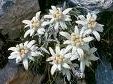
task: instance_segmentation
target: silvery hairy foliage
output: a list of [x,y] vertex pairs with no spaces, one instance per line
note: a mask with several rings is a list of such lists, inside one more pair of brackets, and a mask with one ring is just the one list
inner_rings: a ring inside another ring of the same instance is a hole
[[68,0],[71,2],[76,5],[80,6],[81,7],[87,8],[89,10],[97,11],[101,11],[102,9],[106,9],[110,7],[111,6],[113,1],[111,0]]

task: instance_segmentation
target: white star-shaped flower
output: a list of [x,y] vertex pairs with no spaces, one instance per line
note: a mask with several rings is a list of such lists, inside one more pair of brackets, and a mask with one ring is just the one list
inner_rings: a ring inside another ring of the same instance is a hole
[[18,45],[15,46],[17,47],[11,47],[7,50],[9,50],[13,51],[8,58],[9,59],[16,59],[16,63],[22,62],[24,66],[25,69],[28,70],[28,59],[33,60],[35,59],[32,57],[42,55],[41,52],[37,51],[37,48],[39,47],[36,47],[35,42],[33,39],[32,41],[28,42],[30,41],[26,41],[25,43],[21,43]]
[[86,18],[82,15],[81,15],[77,17],[81,20],[76,21],[76,23],[82,25],[85,30],[85,34],[93,34],[98,41],[100,41],[100,34],[97,32],[103,32],[103,25],[96,22],[97,16],[95,13],[88,13],[86,17],[88,18]]
[[71,18],[69,14],[68,14],[72,9],[73,8],[68,8],[63,11],[62,10],[61,8],[53,6],[50,7],[53,8],[48,11],[50,12],[49,15],[45,15],[44,17],[45,19],[49,19],[50,21],[49,20],[48,24],[52,24],[53,23],[55,31],[56,30],[58,30],[58,28],[66,29],[67,27],[66,23],[64,22],[69,21],[71,21]]
[[[72,49],[72,54],[74,55],[72,56],[73,58],[72,58],[73,60],[79,58],[77,57],[77,53],[78,53],[78,55],[83,56],[84,54],[83,50],[82,50],[82,47],[84,47],[85,45],[89,45],[87,43],[88,43],[94,39],[93,37],[90,36],[85,36],[85,35],[83,36],[84,33],[83,31],[84,31],[84,29],[79,30],[77,26],[75,26],[75,30],[74,30],[74,33],[69,34],[69,33],[66,32],[60,32],[60,33],[62,36],[66,37],[67,39],[66,41],[64,41],[64,44],[68,44],[67,48],[66,49],[69,50]],[[74,57],[73,56],[74,56]]]
[[21,21],[25,24],[26,24],[25,28],[28,27],[30,28],[25,32],[24,37],[25,39],[30,33],[30,36],[33,36],[35,34],[39,34],[40,35],[44,34],[45,31],[44,26],[45,25],[42,19],[40,19],[40,15],[41,11],[40,11],[35,14],[37,15],[33,17],[32,20],[25,20]]
[[56,44],[55,53],[54,50],[50,47],[49,49],[52,56],[47,59],[46,61],[50,61],[50,62],[53,66],[51,68],[51,74],[53,75],[55,71],[58,71],[56,70],[60,71],[64,69],[65,69],[69,70],[70,68],[69,64],[71,64],[70,57],[70,53],[66,53],[68,52],[64,50],[66,49],[61,49],[60,51],[60,47],[57,45]]
[[83,56],[79,58],[80,64],[80,70],[83,74],[84,73],[85,67],[85,66],[89,67],[91,65],[91,61],[95,61],[99,59],[99,58],[94,55],[94,53],[95,53],[97,49],[95,47],[91,48],[87,45],[88,46],[84,47],[83,51],[84,49],[84,55]]

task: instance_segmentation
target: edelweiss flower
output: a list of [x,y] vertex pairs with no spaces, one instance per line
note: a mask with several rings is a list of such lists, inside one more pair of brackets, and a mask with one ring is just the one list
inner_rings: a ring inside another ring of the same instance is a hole
[[[75,30],[73,34],[72,32],[71,36],[69,33],[65,32],[60,32],[60,34],[68,39],[69,40],[64,41],[64,44],[68,44],[67,49],[72,49],[72,53],[76,54],[77,53],[81,56],[85,55],[84,54],[83,50],[82,49],[83,46],[85,46],[85,44],[93,40],[95,38],[88,36],[87,37],[83,36],[84,31],[83,33],[84,30],[79,30],[77,26],[75,26]],[[77,57],[73,57],[73,60],[75,58],[76,60]],[[75,54],[74,56],[76,56]]]
[[103,25],[100,24],[96,22],[97,16],[97,15],[93,13],[89,13],[88,12],[87,17],[86,19],[83,15],[77,16],[81,19],[75,22],[79,24],[81,24],[83,27],[84,28],[86,29],[85,34],[91,34],[92,33],[99,42],[100,40],[100,34],[97,32],[103,32]]
[[30,41],[26,41],[25,43],[21,43],[18,45],[15,46],[17,47],[11,47],[7,50],[9,50],[13,51],[8,58],[9,59],[16,59],[16,63],[18,63],[22,61],[23,64],[25,69],[27,70],[28,68],[28,59],[34,60],[34,58],[32,57],[42,55],[38,50],[37,52],[37,46],[36,48],[35,42],[33,39],[32,41],[28,42]]
[[[51,73],[53,75],[56,70],[58,70],[60,71],[63,70],[65,68],[65,69],[70,69],[70,66],[69,65],[72,62],[70,61],[70,53],[68,53],[65,51],[65,49],[62,49],[60,50],[60,47],[57,45],[55,49],[55,52],[53,50],[51,47],[49,49],[52,56],[48,58],[47,61],[51,61],[50,63],[54,65],[51,67]],[[56,53],[55,53],[56,52]]]
[[70,15],[67,14],[72,10],[72,8],[68,8],[63,11],[62,10],[61,8],[58,8],[54,6],[51,6],[52,9],[48,10],[50,11],[50,14],[49,15],[45,15],[44,18],[47,19],[51,19],[49,23],[49,24],[53,23],[55,30],[58,30],[59,26],[60,27],[63,29],[67,28],[67,24],[66,26],[65,21],[71,21]]
[[23,20],[22,22],[26,24],[25,28],[28,27],[30,27],[30,29],[25,32],[24,37],[25,39],[30,33],[30,36],[32,36],[36,33],[37,34],[44,34],[45,30],[44,28],[44,24],[42,20],[40,18],[40,13],[42,12],[39,12],[41,11],[37,12],[35,17],[32,18],[32,20]]
[[95,53],[97,49],[95,47],[91,48],[87,45],[88,46],[84,47],[83,51],[84,49],[84,55],[83,56],[79,58],[80,64],[80,70],[83,74],[84,73],[85,67],[85,66],[89,67],[91,65],[91,61],[95,61],[99,59],[99,58],[94,55],[94,53]]

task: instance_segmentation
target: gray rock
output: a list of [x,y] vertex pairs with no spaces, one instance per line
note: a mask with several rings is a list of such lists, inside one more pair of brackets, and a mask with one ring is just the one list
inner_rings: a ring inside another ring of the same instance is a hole
[[102,59],[101,63],[97,66],[96,75],[95,73],[96,77],[96,84],[113,84],[113,73],[112,66],[111,65],[105,57],[106,56],[102,56],[105,58],[103,59]]
[[[113,2],[112,4],[113,0],[97,0],[99,1],[95,0],[65,0],[72,3],[70,4],[77,5],[82,8],[87,9],[89,11],[101,12],[102,11],[106,9],[108,10],[111,11],[111,7],[113,4]],[[110,10],[109,9],[110,7]],[[112,10],[113,12],[113,9]]]
[[41,84],[40,81],[42,77],[43,76],[36,74],[38,75],[34,75],[29,71],[25,71],[23,67],[21,66],[18,65],[20,64],[16,64],[15,61],[16,60],[9,60],[8,64],[1,70],[0,71],[0,84]]
[[13,79],[14,74],[16,74],[18,70],[18,68],[17,64],[15,64],[13,60],[10,60],[6,66],[4,66],[6,67],[1,70],[0,71],[0,83],[2,84],[6,84],[6,81],[11,80],[12,77]]
[[13,0],[7,3],[10,5],[8,5],[0,4],[4,6],[1,7],[5,10],[1,10],[5,12],[0,18],[0,29],[4,29],[2,31],[3,36],[5,34],[8,34],[10,38],[10,39],[14,39],[18,37],[20,32],[20,30],[24,28],[24,24],[22,24],[22,20],[27,19],[31,19],[40,8],[39,9],[39,5],[38,0]]

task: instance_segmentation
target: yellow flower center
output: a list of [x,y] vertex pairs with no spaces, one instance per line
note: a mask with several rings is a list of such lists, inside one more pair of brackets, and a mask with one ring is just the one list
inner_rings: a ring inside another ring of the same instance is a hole
[[61,11],[57,10],[53,13],[53,18],[54,16],[55,20],[61,20],[63,17],[63,13]]
[[28,49],[26,49],[22,48],[21,50],[20,48],[20,54],[21,58],[24,58],[28,52]]
[[72,45],[77,46],[79,46],[83,44],[83,42],[82,38],[78,35],[74,33],[72,33],[71,36],[71,41]]
[[64,58],[63,56],[59,55],[55,56],[54,57],[53,62],[55,62],[57,64],[61,64],[63,62]]
[[41,21],[37,20],[32,20],[32,28],[39,28],[41,25]]
[[90,18],[88,22],[88,28],[94,29],[96,25],[96,20],[95,22],[94,18]]

